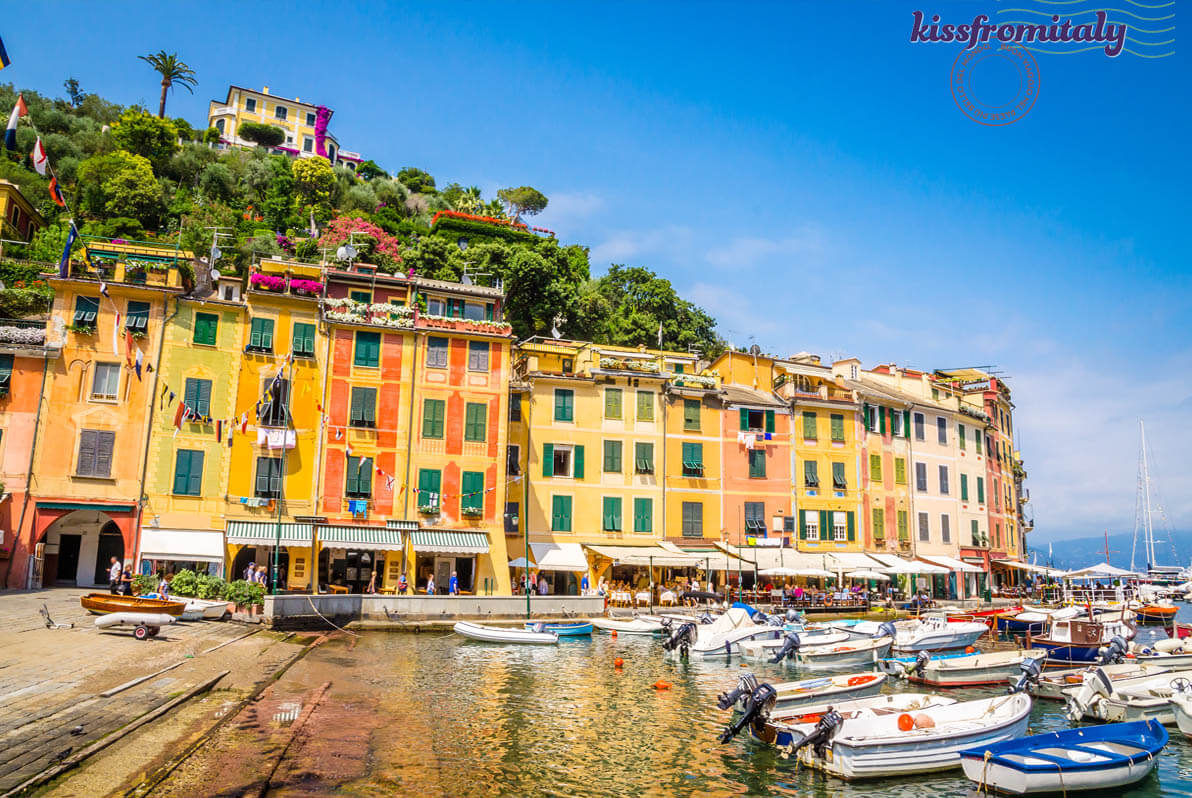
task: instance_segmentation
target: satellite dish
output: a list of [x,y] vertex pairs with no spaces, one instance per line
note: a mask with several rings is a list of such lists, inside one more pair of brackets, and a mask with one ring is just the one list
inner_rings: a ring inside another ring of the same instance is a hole
[[219,259],[222,255],[222,251],[216,246],[213,246],[210,253],[210,262],[213,263]]
[[469,245],[469,240],[465,237],[460,237],[457,242],[458,248],[462,251],[466,251]]
[[749,349],[750,354],[755,356],[760,355],[762,350],[759,345],[753,344]]
[[343,244],[337,250],[337,258],[340,260],[351,260],[355,258],[357,254],[357,250],[350,244]]
[[218,281],[221,277],[221,272],[217,269],[213,268],[210,272],[210,276],[213,281]]

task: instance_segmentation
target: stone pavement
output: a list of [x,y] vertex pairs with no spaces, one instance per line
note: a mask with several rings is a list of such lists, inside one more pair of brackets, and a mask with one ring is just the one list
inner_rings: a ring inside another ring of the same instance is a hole
[[[92,624],[93,618],[80,608],[78,599],[87,589],[57,589],[0,593],[0,795],[69,756],[225,670],[254,673],[254,680],[265,678],[290,659],[300,647],[283,640],[283,635],[258,631],[255,627],[226,622],[179,623],[163,628],[158,638],[138,642],[129,631],[98,631]],[[106,698],[99,694],[175,664],[179,666]],[[73,629],[47,629],[38,611],[44,603],[56,623],[74,623]]]

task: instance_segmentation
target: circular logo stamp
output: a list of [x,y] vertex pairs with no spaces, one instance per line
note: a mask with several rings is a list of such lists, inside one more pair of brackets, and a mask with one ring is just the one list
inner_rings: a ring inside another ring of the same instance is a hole
[[999,42],[988,42],[960,53],[954,63],[951,76],[951,90],[955,103],[965,114],[978,123],[993,126],[1007,125],[1020,119],[1030,111],[1037,99],[1039,87],[1039,72],[1037,63],[1031,54],[1024,49]]

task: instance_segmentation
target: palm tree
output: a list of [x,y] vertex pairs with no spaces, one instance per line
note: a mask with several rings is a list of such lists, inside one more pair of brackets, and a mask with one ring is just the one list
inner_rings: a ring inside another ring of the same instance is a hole
[[161,93],[159,107],[159,118],[164,118],[167,94],[175,84],[181,85],[193,94],[193,87],[197,82],[194,71],[186,63],[179,60],[176,53],[167,54],[164,50],[145,56],[138,56],[138,58],[150,64],[161,76]]

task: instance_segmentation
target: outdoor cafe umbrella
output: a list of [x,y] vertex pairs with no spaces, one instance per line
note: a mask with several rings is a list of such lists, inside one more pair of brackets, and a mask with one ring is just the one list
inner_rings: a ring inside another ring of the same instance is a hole
[[770,576],[795,576],[800,575],[801,572],[797,569],[780,566],[771,568],[764,569],[757,572],[761,575]]
[[808,568],[804,568],[802,569],[795,569],[795,575],[807,577],[832,577],[836,575],[832,572],[824,569]]
[[891,578],[887,575],[879,572],[868,570],[858,570],[844,574],[845,577],[856,579],[879,580],[887,581]]

